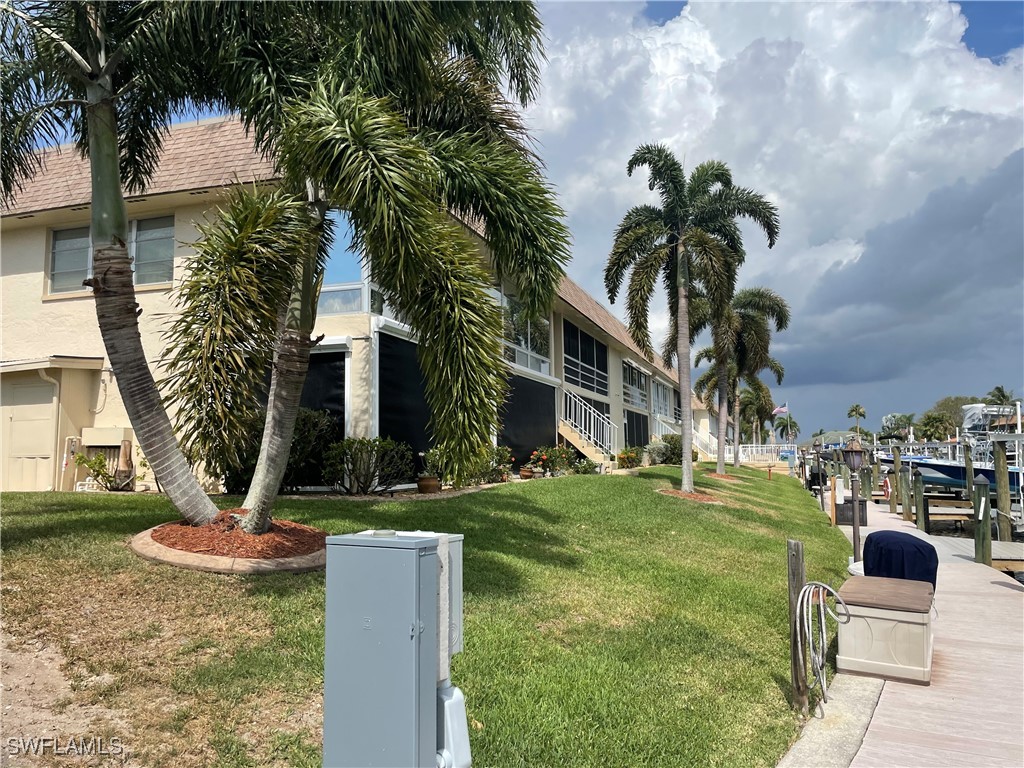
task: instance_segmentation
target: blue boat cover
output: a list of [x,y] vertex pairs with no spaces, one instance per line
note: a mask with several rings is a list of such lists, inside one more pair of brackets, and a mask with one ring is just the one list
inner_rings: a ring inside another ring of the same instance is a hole
[[930,582],[935,589],[938,560],[935,548],[928,542],[911,534],[897,531],[875,531],[868,535],[863,546],[864,575]]

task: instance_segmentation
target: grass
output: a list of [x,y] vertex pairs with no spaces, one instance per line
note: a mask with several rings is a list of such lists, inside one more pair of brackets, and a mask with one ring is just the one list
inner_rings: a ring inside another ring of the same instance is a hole
[[[794,537],[805,543],[808,577],[836,584],[842,581],[848,545],[795,480],[744,468],[735,472],[742,482],[719,481],[697,472],[697,488],[724,501],[721,505],[698,504],[655,492],[678,483],[679,469],[655,467],[634,476],[577,477],[512,484],[449,499],[358,502],[334,499],[281,499],[276,514],[339,534],[374,527],[464,532],[465,651],[453,661],[453,679],[466,696],[475,766],[601,766],[625,760],[636,766],[774,766],[796,734],[798,724],[787,703],[789,667],[785,540]],[[40,637],[63,650],[77,700],[102,703],[126,713],[133,730],[127,744],[144,766],[317,766],[320,758],[324,584],[323,573],[250,577],[208,575],[144,563],[123,546],[130,534],[176,516],[165,499],[143,495],[4,494],[2,524],[4,621],[16,638]],[[223,498],[222,507],[236,506],[237,498]],[[103,674],[103,686],[88,683]]]

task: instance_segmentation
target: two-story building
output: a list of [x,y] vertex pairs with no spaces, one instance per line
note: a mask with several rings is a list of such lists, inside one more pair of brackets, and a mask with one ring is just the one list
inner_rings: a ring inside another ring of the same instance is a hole
[[[134,437],[99,335],[91,292],[81,286],[90,273],[89,209],[90,189],[88,165],[71,146],[47,152],[45,167],[3,214],[0,235],[0,299],[2,303],[0,382],[2,490],[71,490],[83,475],[70,459],[75,451],[105,451],[113,460],[123,442]],[[538,445],[567,442],[597,461],[608,464],[612,453],[626,446],[642,446],[666,432],[679,432],[680,399],[675,372],[644,359],[622,324],[604,306],[566,276],[551,315],[540,320],[527,317],[511,292],[495,284],[493,296],[505,309],[505,349],[510,368],[510,385],[496,442],[511,447],[518,464]],[[342,424],[346,436],[387,436],[409,443],[416,452],[429,448],[428,413],[412,330],[393,315],[347,246],[343,214],[320,298],[315,335],[325,335],[312,357],[302,405],[329,410]],[[199,235],[195,224],[212,215],[227,186],[240,182],[274,183],[273,165],[255,152],[236,119],[223,118],[174,126],[167,138],[160,165],[145,194],[129,198],[130,247],[134,260],[143,344],[152,368],[165,344],[161,335],[174,311],[173,290],[184,274],[184,263]],[[714,440],[714,418],[692,397],[697,447]]]

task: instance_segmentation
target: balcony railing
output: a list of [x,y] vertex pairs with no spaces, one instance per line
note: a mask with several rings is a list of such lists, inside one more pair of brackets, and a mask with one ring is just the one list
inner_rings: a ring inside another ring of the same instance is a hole
[[681,435],[681,425],[672,421],[665,416],[660,414],[654,414],[652,421],[652,435],[661,439],[666,435],[670,434]]
[[573,392],[563,390],[561,418],[585,439],[602,450],[606,455],[615,453],[616,437],[616,428],[608,416],[599,411]]

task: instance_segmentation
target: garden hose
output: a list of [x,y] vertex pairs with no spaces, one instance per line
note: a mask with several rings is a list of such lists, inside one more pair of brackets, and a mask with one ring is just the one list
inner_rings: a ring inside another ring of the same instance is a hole
[[[826,658],[828,646],[826,627],[826,617],[830,616],[839,623],[844,624],[850,622],[850,613],[845,603],[835,590],[825,584],[818,582],[807,582],[799,594],[797,604],[797,619],[800,624],[797,634],[797,646],[800,659],[804,658],[804,644],[806,640],[814,681],[807,686],[809,694],[817,684],[821,690],[821,703],[827,703]],[[832,597],[837,605],[835,611],[826,603],[827,597]],[[816,616],[817,626],[813,627]]]

